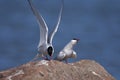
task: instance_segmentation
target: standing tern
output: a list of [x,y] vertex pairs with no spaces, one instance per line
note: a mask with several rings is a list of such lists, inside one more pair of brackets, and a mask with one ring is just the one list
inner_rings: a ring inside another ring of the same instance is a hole
[[79,39],[73,38],[64,48],[60,51],[56,59],[57,60],[61,61],[65,60],[66,64],[67,63],[67,59],[70,58],[76,58],[77,56],[76,52],[73,50],[73,46],[79,41]]
[[34,6],[32,2],[32,0],[28,0],[28,2],[33,13],[37,19],[38,25],[39,23],[40,31],[40,40],[38,46],[38,53],[34,59],[32,60],[35,60],[39,58],[40,57],[45,57],[43,58],[48,59],[47,56],[48,55],[49,55],[51,59],[54,52],[54,48],[52,44],[52,41],[54,36],[58,29],[60,23],[63,10],[63,5],[64,1],[62,0],[61,7],[58,18],[57,23],[54,28],[52,32],[48,35],[48,28],[46,23],[44,19],[38,11]]

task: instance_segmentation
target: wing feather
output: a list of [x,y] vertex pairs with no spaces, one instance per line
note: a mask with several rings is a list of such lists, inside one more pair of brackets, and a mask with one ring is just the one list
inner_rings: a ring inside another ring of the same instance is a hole
[[52,40],[54,36],[57,31],[61,20],[63,9],[64,5],[64,1],[62,0],[61,7],[58,18],[57,23],[55,27],[48,37],[48,43],[51,43],[52,45]]
[[42,44],[47,43],[48,32],[48,28],[47,25],[45,21],[41,15],[38,11],[34,6],[32,3],[32,0],[28,0],[29,4],[34,15],[36,16],[38,24],[39,24],[40,30],[40,40],[38,46],[39,48]]

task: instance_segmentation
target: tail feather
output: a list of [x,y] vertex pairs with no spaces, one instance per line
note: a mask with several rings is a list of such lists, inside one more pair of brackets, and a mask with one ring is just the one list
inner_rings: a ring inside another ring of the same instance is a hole
[[29,62],[35,61],[42,57],[42,54],[37,53],[37,55]]

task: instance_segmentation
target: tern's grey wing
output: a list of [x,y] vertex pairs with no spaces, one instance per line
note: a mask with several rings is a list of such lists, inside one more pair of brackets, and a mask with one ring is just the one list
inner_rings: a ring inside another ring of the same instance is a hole
[[54,36],[58,29],[61,19],[63,10],[64,2],[63,0],[62,0],[61,7],[58,18],[57,23],[55,27],[51,33],[49,34],[48,39],[48,43],[52,43],[52,40]]
[[40,28],[40,39],[38,47],[44,43],[47,43],[48,32],[48,28],[46,23],[43,18],[38,12],[37,10],[32,3],[32,0],[28,0],[30,6],[33,13],[36,17]]

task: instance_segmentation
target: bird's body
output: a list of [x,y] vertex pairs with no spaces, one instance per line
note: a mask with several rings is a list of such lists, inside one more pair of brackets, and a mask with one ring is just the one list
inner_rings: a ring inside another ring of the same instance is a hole
[[59,53],[57,57],[57,60],[61,61],[65,60],[67,64],[67,59],[70,58],[76,58],[77,56],[76,52],[73,50],[73,46],[78,42],[78,39],[74,39],[70,41]]
[[32,3],[32,0],[28,0],[30,6],[33,13],[37,19],[38,25],[39,23],[40,31],[40,40],[38,46],[38,52],[37,56],[32,60],[38,59],[40,57],[46,57],[48,54],[51,58],[54,52],[54,48],[52,44],[52,41],[54,36],[58,29],[61,19],[62,12],[63,8],[63,0],[62,1],[60,12],[58,18],[57,24],[56,24],[54,29],[53,30],[49,35],[48,32],[48,28],[46,23],[44,19],[41,15],[40,12],[39,14],[37,10]]

